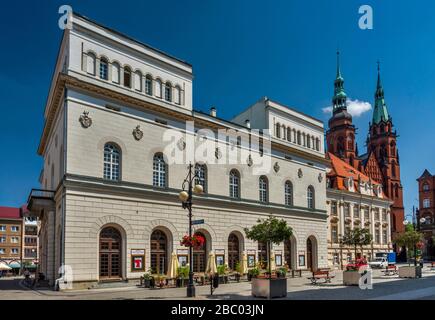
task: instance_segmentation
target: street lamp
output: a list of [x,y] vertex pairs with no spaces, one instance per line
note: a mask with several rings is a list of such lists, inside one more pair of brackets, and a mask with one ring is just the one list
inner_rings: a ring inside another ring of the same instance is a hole
[[[193,166],[190,162],[188,169],[188,173],[182,184],[182,190],[179,194],[179,198],[182,202],[183,209],[188,209],[189,225],[189,238],[193,237],[192,236],[192,198],[193,192],[199,194],[203,192],[203,187],[199,184],[194,184],[195,180],[199,176],[191,171],[193,171]],[[195,297],[195,288],[193,280],[193,248],[191,245],[189,248],[189,280],[187,288],[187,297]]]

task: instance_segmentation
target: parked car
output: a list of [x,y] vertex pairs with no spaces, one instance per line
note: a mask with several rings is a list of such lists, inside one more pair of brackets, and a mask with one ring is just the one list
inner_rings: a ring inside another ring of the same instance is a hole
[[373,268],[385,268],[389,265],[388,260],[386,257],[376,257],[375,259],[369,262],[370,267]]

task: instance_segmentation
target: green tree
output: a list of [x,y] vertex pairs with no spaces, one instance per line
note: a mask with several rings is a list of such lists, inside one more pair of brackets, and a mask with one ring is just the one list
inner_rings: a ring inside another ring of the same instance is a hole
[[[423,235],[419,232],[412,230],[408,230],[405,232],[397,235],[394,240],[400,246],[405,246],[407,250],[407,253],[411,252],[409,251],[414,251],[416,246],[418,242],[423,241]],[[414,254],[415,256],[415,251]]]
[[[272,216],[267,219],[263,220],[259,219],[258,224],[254,226],[250,229],[246,227],[244,230],[248,239],[254,240],[254,241],[267,243],[267,254],[270,260],[271,247],[272,243],[278,245],[282,242],[291,237],[293,232],[291,227],[287,226],[287,222],[282,219],[280,220]],[[268,265],[269,277],[271,276],[271,263],[269,261]]]
[[365,228],[360,228],[356,227],[356,228],[350,230],[345,233],[341,240],[341,244],[344,245],[351,246],[354,248],[355,254],[355,259],[357,255],[357,249],[359,246],[362,252],[363,246],[370,245],[373,239],[373,237],[370,233],[369,229]]

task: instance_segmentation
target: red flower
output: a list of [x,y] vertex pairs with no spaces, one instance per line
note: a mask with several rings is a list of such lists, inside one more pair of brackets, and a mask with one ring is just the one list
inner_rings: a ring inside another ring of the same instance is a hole
[[420,241],[416,244],[417,249],[422,249],[424,246],[424,242]]
[[183,236],[182,240],[180,242],[181,245],[186,247],[190,247],[199,248],[203,246],[205,242],[205,238],[201,235],[196,233],[191,237],[190,237],[187,235]]

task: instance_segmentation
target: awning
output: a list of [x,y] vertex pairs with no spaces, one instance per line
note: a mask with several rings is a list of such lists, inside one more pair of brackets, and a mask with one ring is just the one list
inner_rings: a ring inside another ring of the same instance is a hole
[[21,264],[18,262],[11,262],[13,263],[9,263],[9,267],[13,269],[19,269],[21,268]]
[[11,267],[10,267],[2,262],[0,262],[0,271],[4,271],[11,270]]

